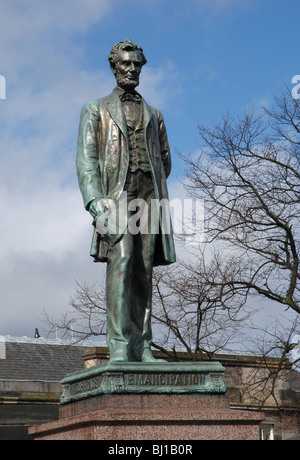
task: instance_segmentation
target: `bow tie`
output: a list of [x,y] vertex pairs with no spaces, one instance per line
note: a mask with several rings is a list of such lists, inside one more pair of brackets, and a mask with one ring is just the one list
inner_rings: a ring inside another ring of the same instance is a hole
[[132,93],[126,92],[121,95],[121,100],[122,102],[127,101],[131,101],[135,102],[139,104],[141,103],[141,96],[137,93]]

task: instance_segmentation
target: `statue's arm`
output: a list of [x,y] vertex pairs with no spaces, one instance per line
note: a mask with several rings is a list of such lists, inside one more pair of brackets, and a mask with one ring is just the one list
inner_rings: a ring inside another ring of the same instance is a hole
[[84,105],[81,113],[77,146],[77,158],[76,162],[79,185],[83,199],[85,208],[88,210],[92,201],[102,197],[100,172],[99,167],[98,134],[100,123],[99,106],[98,101],[91,101]]
[[158,111],[159,134],[160,147],[162,160],[166,176],[167,177],[168,177],[171,171],[171,156],[167,133],[164,121],[162,114]]

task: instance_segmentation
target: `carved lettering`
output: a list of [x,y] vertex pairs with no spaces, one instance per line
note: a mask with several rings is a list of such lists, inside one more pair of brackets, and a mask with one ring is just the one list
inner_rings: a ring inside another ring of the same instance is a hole
[[206,380],[205,374],[128,374],[127,377],[127,384],[130,386],[187,386],[204,385]]
[[102,381],[102,377],[95,377],[95,378],[84,380],[71,385],[70,386],[70,393],[71,395],[75,395],[88,392],[96,389],[101,385]]

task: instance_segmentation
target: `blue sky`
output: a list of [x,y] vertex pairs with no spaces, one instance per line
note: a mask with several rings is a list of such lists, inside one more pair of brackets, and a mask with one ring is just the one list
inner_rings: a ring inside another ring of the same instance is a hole
[[250,106],[270,106],[273,97],[286,84],[292,88],[292,76],[300,74],[299,49],[300,0],[184,0],[33,0],[0,0],[0,74],[6,79],[6,100],[0,100],[0,209],[2,214],[0,248],[1,335],[33,335],[35,326],[43,330],[41,319],[44,309],[54,317],[68,309],[68,300],[75,288],[74,280],[94,282],[102,277],[106,266],[93,264],[88,255],[91,236],[91,224],[89,216],[84,210],[78,189],[75,168],[76,141],[80,111],[86,101],[107,95],[116,85],[107,60],[112,44],[130,37],[143,47],[148,63],[143,70],[139,90],[148,102],[162,111],[166,122],[173,159],[173,172],[168,182],[172,197],[183,194],[177,179],[184,179],[183,166],[174,150],[196,153],[200,142],[196,124],[213,125],[228,111],[236,117]]

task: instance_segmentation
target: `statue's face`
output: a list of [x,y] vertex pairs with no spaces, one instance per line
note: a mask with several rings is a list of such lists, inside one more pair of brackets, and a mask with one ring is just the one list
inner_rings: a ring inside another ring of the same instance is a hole
[[139,77],[142,69],[143,63],[142,65],[143,60],[141,54],[137,51],[120,51],[118,60],[115,65],[114,72],[117,81],[117,85],[128,91],[133,91],[139,84]]

